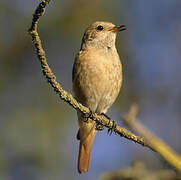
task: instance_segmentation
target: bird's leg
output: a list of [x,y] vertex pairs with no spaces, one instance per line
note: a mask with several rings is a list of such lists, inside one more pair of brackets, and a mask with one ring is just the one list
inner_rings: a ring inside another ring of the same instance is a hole
[[101,115],[105,116],[110,122],[111,118],[104,113],[101,113]]

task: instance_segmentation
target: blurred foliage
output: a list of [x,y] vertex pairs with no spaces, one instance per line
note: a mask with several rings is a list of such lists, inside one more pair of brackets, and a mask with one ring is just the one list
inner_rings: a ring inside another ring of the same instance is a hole
[[112,172],[102,176],[101,180],[137,180],[180,180],[181,178],[181,176],[178,174],[177,174],[170,170],[164,169],[157,170],[153,171],[149,171],[148,168],[147,170],[143,162],[134,162],[131,167],[126,168],[121,170]]

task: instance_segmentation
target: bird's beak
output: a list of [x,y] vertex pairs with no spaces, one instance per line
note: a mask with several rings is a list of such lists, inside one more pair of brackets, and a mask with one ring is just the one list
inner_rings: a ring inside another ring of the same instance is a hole
[[126,26],[124,25],[119,25],[121,26],[116,26],[110,29],[109,31],[117,33],[120,31],[126,30]]

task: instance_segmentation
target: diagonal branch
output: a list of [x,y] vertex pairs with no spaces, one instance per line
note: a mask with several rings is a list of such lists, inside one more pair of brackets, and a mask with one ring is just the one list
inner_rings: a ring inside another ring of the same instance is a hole
[[181,172],[181,157],[170,147],[166,144],[160,139],[147,130],[136,117],[137,117],[138,113],[139,110],[137,105],[135,104],[134,103],[131,107],[129,112],[126,118],[123,118],[123,123],[135,131],[136,133],[141,135],[148,143],[151,148],[155,151],[168,163],[174,167],[177,171]]

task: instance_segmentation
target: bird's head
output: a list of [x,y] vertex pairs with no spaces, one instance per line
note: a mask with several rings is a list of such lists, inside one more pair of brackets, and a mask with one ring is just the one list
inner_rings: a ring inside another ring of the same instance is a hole
[[86,30],[83,37],[82,42],[81,48],[89,48],[94,47],[98,48],[110,46],[109,47],[115,46],[115,42],[117,33],[126,29],[125,25],[117,26],[109,22],[107,22],[97,21],[89,26]]

